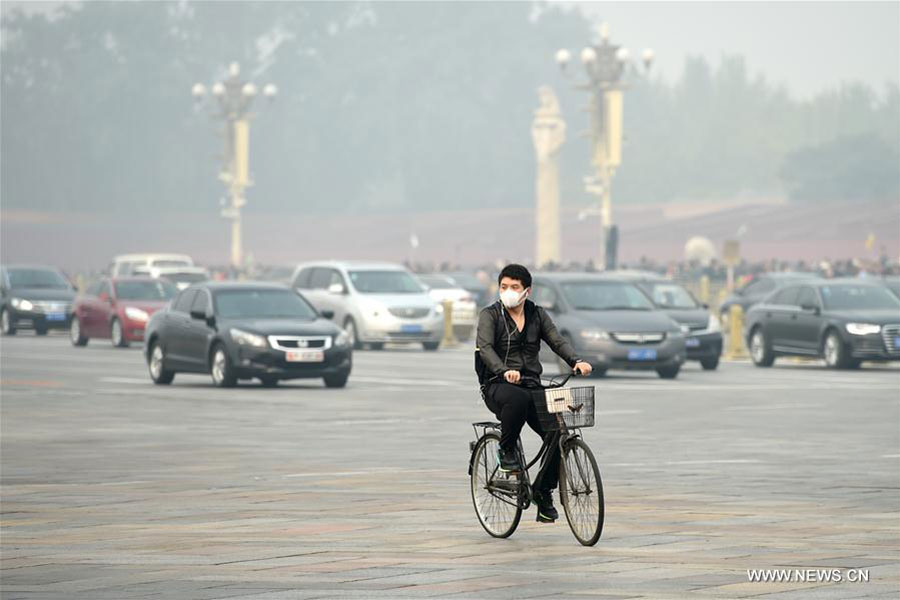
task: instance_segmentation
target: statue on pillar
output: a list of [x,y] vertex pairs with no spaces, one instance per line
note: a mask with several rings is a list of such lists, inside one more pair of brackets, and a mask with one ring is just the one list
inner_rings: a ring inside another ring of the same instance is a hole
[[565,140],[566,125],[561,116],[558,99],[550,86],[543,86],[538,90],[540,106],[536,109],[531,131],[536,154],[537,171],[536,178],[536,245],[535,264],[539,269],[550,262],[559,263],[561,258],[560,247],[559,185],[558,153]]

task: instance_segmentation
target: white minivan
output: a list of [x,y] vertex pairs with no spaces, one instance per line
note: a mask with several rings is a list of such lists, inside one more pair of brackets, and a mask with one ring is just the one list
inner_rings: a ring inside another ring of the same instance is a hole
[[299,265],[294,271],[291,286],[301,294],[319,311],[333,311],[335,322],[345,329],[354,347],[358,348],[365,344],[374,349],[381,349],[386,342],[420,342],[426,350],[438,350],[443,332],[443,308],[430,297],[427,289],[402,265],[388,263],[324,261]]

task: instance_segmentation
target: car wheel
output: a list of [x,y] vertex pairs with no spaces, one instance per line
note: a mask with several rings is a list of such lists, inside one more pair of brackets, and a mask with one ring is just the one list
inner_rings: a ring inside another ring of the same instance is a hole
[[423,346],[424,350],[429,351],[437,351],[440,345],[440,342],[423,342]]
[[702,359],[700,362],[703,370],[716,370],[719,363],[719,357],[712,358],[708,358]]
[[237,378],[234,373],[234,369],[225,349],[221,344],[217,344],[213,349],[211,354],[210,371],[213,382],[217,387],[227,388],[236,386]]
[[152,381],[156,384],[164,385],[169,384],[173,381],[176,372],[165,369],[164,364],[165,357],[162,346],[157,342],[153,342],[149,352],[148,368]]
[[267,388],[273,388],[278,386],[279,380],[277,377],[269,376],[260,377],[261,385]]
[[379,351],[384,349],[384,342],[375,342],[368,344],[368,345],[371,350]]
[[756,366],[761,367],[770,367],[774,363],[775,357],[761,328],[757,327],[752,331],[750,339],[750,351],[751,359]]
[[354,349],[360,349],[361,345],[359,341],[358,330],[354,320],[352,318],[348,318],[344,324],[344,329],[347,334],[349,345]]
[[48,330],[46,326],[35,325],[35,335],[40,336],[46,336],[48,332]]
[[89,342],[88,338],[83,335],[81,328],[80,320],[76,317],[73,317],[70,326],[70,341],[75,346],[85,346]]
[[15,324],[7,309],[0,310],[0,327],[4,336],[11,336],[16,334],[16,329]]
[[342,388],[346,386],[349,376],[349,372],[335,375],[327,375],[323,377],[326,387],[331,388]]
[[659,377],[663,379],[675,379],[680,371],[680,365],[674,365],[676,366],[662,367],[656,369]]
[[110,338],[113,346],[121,348],[127,347],[129,343],[125,338],[123,329],[120,320],[117,318],[113,318],[110,325]]
[[826,335],[823,347],[823,354],[827,367],[834,369],[842,369],[851,367],[852,360],[847,351],[846,347],[838,334],[832,330]]

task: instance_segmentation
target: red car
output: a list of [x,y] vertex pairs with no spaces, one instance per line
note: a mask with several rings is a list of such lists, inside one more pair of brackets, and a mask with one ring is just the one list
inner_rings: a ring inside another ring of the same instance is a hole
[[110,339],[115,347],[127,347],[132,341],[143,341],[145,325],[155,311],[167,305],[170,299],[176,295],[177,289],[173,284],[165,280],[148,277],[116,277],[102,279],[88,288],[83,294],[77,297],[74,304],[70,330],[70,338],[73,345],[85,346],[91,338],[101,338]]

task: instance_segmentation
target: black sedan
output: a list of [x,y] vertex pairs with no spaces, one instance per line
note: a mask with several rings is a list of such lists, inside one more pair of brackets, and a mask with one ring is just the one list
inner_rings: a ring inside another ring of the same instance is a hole
[[51,329],[69,329],[75,290],[59,270],[51,267],[33,266],[11,266],[0,267],[0,323],[3,335],[15,335],[19,328],[32,328],[37,335],[45,335]]
[[232,387],[241,379],[259,378],[264,386],[276,386],[279,380],[302,378],[323,378],[327,387],[344,387],[352,368],[352,352],[346,333],[328,319],[333,316],[326,311],[320,314],[301,296],[284,286],[258,283],[216,283],[210,282],[186,288],[165,308],[154,313],[147,325],[145,352],[151,378],[157,384],[170,384],[177,372],[210,373],[216,387]]
[[621,278],[634,282],[649,297],[656,307],[680,324],[686,336],[686,359],[700,362],[703,370],[713,370],[717,368],[722,351],[723,341],[719,319],[709,311],[709,306],[698,301],[688,290],[678,283],[658,277],[624,273]]
[[900,360],[900,300],[881,285],[853,280],[821,280],[786,286],[752,308],[747,315],[745,333],[752,360],[757,366],[770,367],[777,356],[790,355],[823,357],[830,368],[857,368],[863,360],[890,361]]

